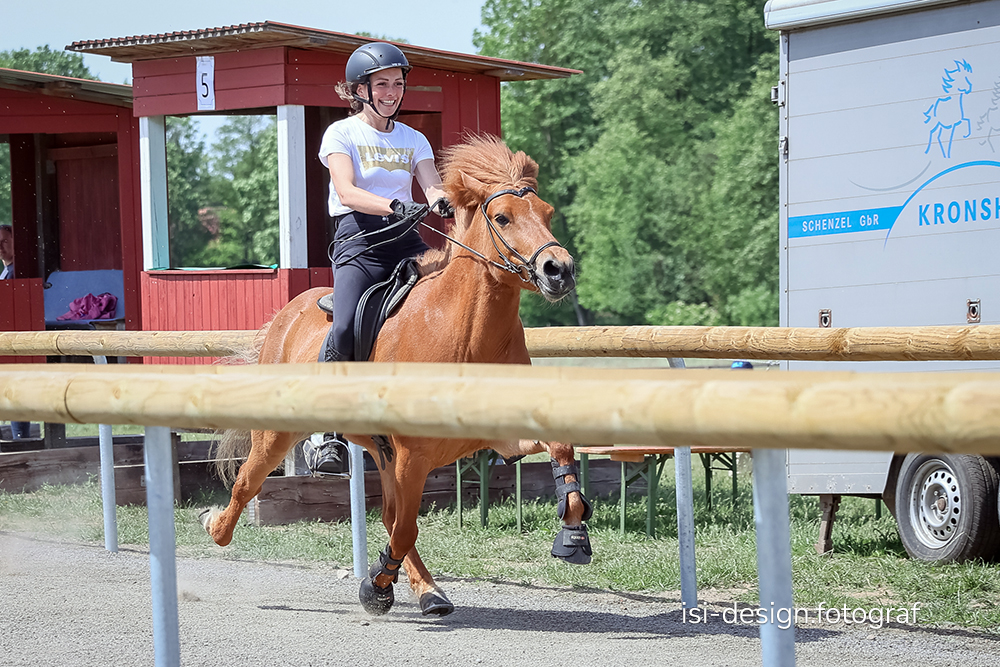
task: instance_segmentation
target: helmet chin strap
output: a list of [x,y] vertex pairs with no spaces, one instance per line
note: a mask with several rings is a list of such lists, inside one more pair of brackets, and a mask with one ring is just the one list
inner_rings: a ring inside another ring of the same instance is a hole
[[402,103],[406,88],[404,79],[404,84],[403,95],[401,95],[395,111],[390,116],[386,116],[380,113],[373,103],[373,94],[369,77],[369,79],[366,83],[369,95],[367,99],[362,98],[355,93],[352,93],[353,98],[361,103],[369,106],[375,114],[381,118],[386,119],[385,131],[389,131],[390,123],[394,121],[399,114],[401,110]]

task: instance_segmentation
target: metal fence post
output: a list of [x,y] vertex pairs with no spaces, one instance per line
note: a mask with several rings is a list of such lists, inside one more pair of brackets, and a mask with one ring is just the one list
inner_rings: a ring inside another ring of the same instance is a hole
[[[768,618],[760,626],[763,665],[767,667],[795,667],[794,622],[790,538],[785,450],[756,449],[752,451],[753,463],[753,499],[756,534],[760,606]],[[792,621],[783,630],[777,621],[786,612]]]
[[676,487],[676,495],[682,602],[683,608],[694,608],[698,606],[696,575],[695,538],[693,511],[693,497],[691,459],[691,447],[675,447],[674,452]]
[[149,525],[150,565],[152,596],[154,655],[156,667],[175,667],[180,665],[179,631],[175,547],[173,463],[170,429],[166,427],[145,427],[144,455]]
[[[105,544],[106,550],[114,553],[118,551],[117,519],[116,512],[116,492],[114,470],[114,457],[112,429],[111,425],[100,424],[99,430],[100,479],[101,483]],[[106,356],[93,356],[94,363],[100,365],[107,364]]]
[[354,573],[357,578],[366,578],[368,571],[366,507],[365,486],[364,475],[365,471],[364,454],[363,448],[349,441],[348,446],[350,461],[350,484],[352,537],[353,549]]

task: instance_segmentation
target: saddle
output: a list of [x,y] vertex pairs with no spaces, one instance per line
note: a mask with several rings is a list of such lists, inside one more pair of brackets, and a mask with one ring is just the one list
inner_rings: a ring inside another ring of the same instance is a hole
[[[373,285],[364,292],[357,306],[354,329],[355,339],[354,360],[368,360],[378,335],[386,319],[400,306],[419,278],[419,270],[417,262],[411,257],[399,263],[386,281]],[[333,297],[332,293],[320,298],[317,302],[318,307],[326,313],[333,315]]]

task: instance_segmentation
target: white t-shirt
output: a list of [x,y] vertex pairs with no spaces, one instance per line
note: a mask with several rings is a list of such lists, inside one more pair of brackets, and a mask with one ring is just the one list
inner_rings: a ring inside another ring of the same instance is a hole
[[[324,133],[318,156],[325,167],[329,168],[327,157],[334,152],[350,156],[354,167],[355,183],[357,187],[390,200],[397,199],[403,202],[412,201],[411,188],[415,165],[424,160],[433,159],[433,152],[426,138],[419,132],[402,123],[396,121],[391,132],[381,132],[373,128],[357,116],[352,116],[331,124]],[[351,209],[341,204],[331,178],[329,200],[329,210],[331,217],[349,213]]]

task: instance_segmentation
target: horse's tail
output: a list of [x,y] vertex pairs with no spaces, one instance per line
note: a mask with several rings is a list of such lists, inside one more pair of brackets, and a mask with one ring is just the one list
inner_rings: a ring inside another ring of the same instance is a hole
[[[228,488],[235,482],[239,468],[248,456],[251,448],[251,433],[247,430],[229,429],[217,433],[217,444],[214,451],[213,467],[217,476]],[[254,365],[258,363],[260,352],[271,322],[267,322],[258,332],[248,347],[234,351],[233,355],[220,359],[219,363],[225,365]]]
[[217,434],[218,439],[214,454],[213,466],[216,474],[227,488],[232,486],[235,481],[239,469],[249,454],[251,447],[251,431],[229,429]]

